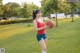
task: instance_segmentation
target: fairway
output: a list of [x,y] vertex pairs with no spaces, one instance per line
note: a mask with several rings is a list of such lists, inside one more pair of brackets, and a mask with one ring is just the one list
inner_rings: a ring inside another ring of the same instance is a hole
[[[41,50],[38,43],[36,39],[36,32],[34,30],[32,23],[30,25],[32,26],[28,27],[27,28],[27,23],[22,23],[20,24],[16,24],[4,25],[0,26],[0,48],[5,48],[5,53],[41,53]],[[71,21],[70,17],[69,19],[59,19],[58,22],[59,23],[59,27],[55,28],[57,27],[55,27],[51,29],[47,29],[48,41],[47,47],[48,51],[48,53],[80,53],[80,18],[74,19],[76,21],[72,22],[69,21]]]

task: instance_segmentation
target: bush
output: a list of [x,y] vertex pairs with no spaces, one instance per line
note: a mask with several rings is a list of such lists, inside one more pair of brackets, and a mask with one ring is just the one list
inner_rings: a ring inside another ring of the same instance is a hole
[[32,22],[32,19],[26,20],[28,19],[23,19],[21,20],[10,20],[0,21],[0,25],[4,25],[9,24],[21,23]]

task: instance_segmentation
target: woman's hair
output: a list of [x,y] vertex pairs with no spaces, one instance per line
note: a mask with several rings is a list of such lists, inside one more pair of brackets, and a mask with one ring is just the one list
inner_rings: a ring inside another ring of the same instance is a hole
[[33,10],[33,20],[36,19],[36,14],[38,14],[40,10]]

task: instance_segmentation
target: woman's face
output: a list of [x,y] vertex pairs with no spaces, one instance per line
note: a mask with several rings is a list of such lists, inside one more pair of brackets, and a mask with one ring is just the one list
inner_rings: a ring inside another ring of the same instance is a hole
[[36,14],[36,15],[39,19],[42,15],[41,11],[40,11]]

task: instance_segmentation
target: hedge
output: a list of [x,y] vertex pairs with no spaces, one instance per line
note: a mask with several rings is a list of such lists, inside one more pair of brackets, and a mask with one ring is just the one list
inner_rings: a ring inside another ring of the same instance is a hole
[[0,25],[4,25],[9,24],[21,23],[32,22],[32,19],[26,20],[28,19],[24,19],[22,20],[10,20],[0,21]]

